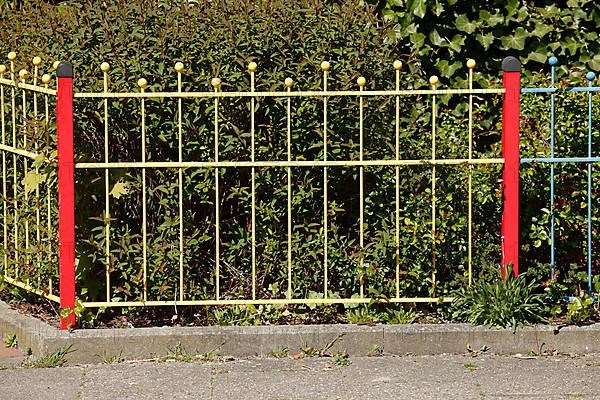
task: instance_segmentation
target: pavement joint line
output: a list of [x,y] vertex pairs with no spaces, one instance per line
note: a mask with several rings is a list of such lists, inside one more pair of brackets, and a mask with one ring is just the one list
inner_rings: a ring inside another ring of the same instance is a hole
[[83,329],[70,332],[59,330],[46,323],[12,309],[6,303],[0,302],[0,336],[16,334],[20,349],[31,349],[33,356],[45,355],[71,345],[74,351],[66,356],[68,364],[100,364],[105,354],[119,354],[126,360],[143,360],[167,356],[169,350],[179,345],[192,354],[205,354],[219,347],[221,356],[245,357],[264,356],[278,349],[287,348],[290,355],[302,353],[301,344],[306,343],[319,350],[334,342],[328,352],[346,351],[350,356],[367,356],[376,345],[382,347],[386,355],[420,355],[465,354],[468,347],[478,349],[486,346],[493,354],[536,354],[546,352],[574,354],[600,353],[600,324],[561,327],[542,325],[522,328],[514,332],[510,329],[494,329],[463,324],[363,325],[295,325],[279,326],[275,325],[240,327],[230,326],[133,328],[109,329]]

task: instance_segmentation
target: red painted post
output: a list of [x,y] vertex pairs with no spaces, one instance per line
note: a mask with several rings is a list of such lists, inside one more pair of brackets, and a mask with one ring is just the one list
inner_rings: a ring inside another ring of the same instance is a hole
[[502,275],[505,279],[506,268],[511,265],[515,276],[519,274],[519,190],[519,168],[520,162],[519,139],[520,111],[520,61],[514,57],[507,57],[502,61],[503,79],[503,86],[506,90],[503,99],[502,126],[502,148],[504,163],[502,187],[503,197],[503,208],[501,232],[502,238]]
[[71,64],[67,62],[61,62],[57,69],[57,101],[56,112],[58,167],[59,241],[60,308],[72,310],[66,318],[61,318],[61,329],[66,330],[75,326],[75,315],[73,311],[75,307],[75,221],[74,198],[74,151],[73,128],[73,69]]

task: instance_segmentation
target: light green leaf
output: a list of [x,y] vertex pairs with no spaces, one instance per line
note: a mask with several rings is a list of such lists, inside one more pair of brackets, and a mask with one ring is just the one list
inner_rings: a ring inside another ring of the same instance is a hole
[[455,22],[456,28],[460,31],[461,31],[465,32],[469,34],[473,33],[477,28],[479,24],[473,21],[469,21],[468,17],[465,15],[458,15]]
[[445,39],[441,37],[436,29],[433,29],[430,34],[429,37],[432,44],[436,46],[440,46],[444,43]]
[[23,180],[23,184],[26,192],[28,193],[33,191],[37,189],[40,183],[46,182],[47,174],[40,174],[33,171],[28,172]]
[[525,40],[528,36],[528,33],[522,27],[518,27],[515,31],[513,35],[507,36],[502,37],[501,41],[503,49],[523,50],[525,45]]
[[127,195],[129,192],[129,184],[126,182],[117,182],[113,187],[110,192],[110,195],[118,199],[122,196]]
[[482,45],[485,50],[488,50],[490,46],[494,40],[494,35],[490,32],[484,35],[479,34],[475,36],[477,40]]
[[453,37],[449,44],[450,48],[456,52],[460,52],[462,47],[463,46],[465,41],[465,37],[462,35],[456,34],[458,35],[453,36]]
[[549,25],[538,23],[533,31],[531,32],[532,36],[539,37],[543,37],[553,30],[553,28]]

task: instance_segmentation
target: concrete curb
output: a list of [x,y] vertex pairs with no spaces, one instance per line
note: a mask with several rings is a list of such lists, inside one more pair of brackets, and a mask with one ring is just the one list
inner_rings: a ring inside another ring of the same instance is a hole
[[387,354],[398,355],[412,354],[416,355],[455,354],[465,353],[468,345],[476,351],[485,345],[495,354],[536,353],[553,350],[563,353],[600,353],[600,324],[579,327],[571,326],[561,328],[544,325],[523,328],[514,333],[508,329],[492,329],[461,324],[421,325],[377,325],[373,326],[341,325],[265,326],[237,327],[176,327],[113,329],[92,329],[69,332],[61,331],[30,316],[21,314],[0,301],[0,335],[16,334],[21,349],[30,348],[35,356],[46,354],[70,345],[74,351],[67,356],[70,363],[100,363],[104,356],[120,355],[128,360],[153,358],[168,355],[169,351],[179,344],[189,353],[200,354],[216,351],[223,355],[238,357],[264,355],[287,348],[289,354],[300,353],[302,348],[311,347],[318,350],[333,342],[329,352],[345,351],[354,356],[368,355],[378,348]]

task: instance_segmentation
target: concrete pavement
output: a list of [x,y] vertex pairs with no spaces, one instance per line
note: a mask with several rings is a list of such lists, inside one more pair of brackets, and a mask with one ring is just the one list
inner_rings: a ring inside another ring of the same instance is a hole
[[351,365],[345,366],[334,365],[331,358],[307,358],[301,359],[251,358],[209,362],[147,361],[116,364],[77,365],[48,369],[14,368],[0,370],[0,400],[39,399],[236,399],[482,399],[600,399],[600,355],[532,357],[485,354],[474,357],[466,355],[350,357]]

